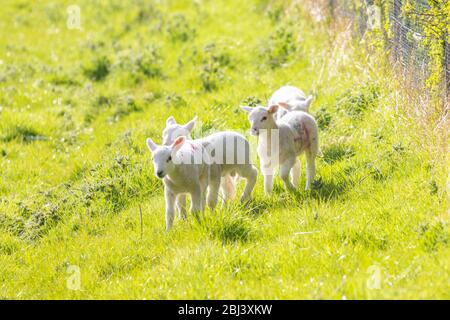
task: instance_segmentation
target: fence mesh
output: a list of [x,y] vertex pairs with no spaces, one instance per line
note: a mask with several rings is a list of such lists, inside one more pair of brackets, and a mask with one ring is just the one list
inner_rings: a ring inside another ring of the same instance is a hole
[[[363,37],[368,29],[373,25],[374,13],[378,13],[379,24],[382,28],[384,41],[386,47],[391,53],[392,59],[399,64],[404,73],[412,76],[408,78],[416,85],[425,85],[426,81],[430,76],[431,70],[431,66],[430,49],[428,44],[433,42],[442,43],[442,84],[447,96],[450,94],[450,49],[448,32],[440,39],[424,32],[424,21],[414,16],[426,12],[430,7],[429,0],[411,0],[407,2],[412,5],[412,9],[406,15],[403,9],[406,4],[406,0],[388,0],[384,1],[382,6],[378,6],[373,0],[361,0],[359,3],[352,0],[328,0],[328,5],[334,18],[344,17],[353,21],[355,34],[359,37]],[[386,19],[388,19],[389,30],[384,29]]]

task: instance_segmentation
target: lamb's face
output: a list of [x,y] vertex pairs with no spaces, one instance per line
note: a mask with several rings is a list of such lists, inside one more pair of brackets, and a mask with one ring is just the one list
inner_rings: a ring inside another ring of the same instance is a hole
[[154,171],[157,177],[161,179],[172,172],[174,166],[172,157],[173,155],[171,146],[159,146],[153,153],[153,159],[152,159],[154,167]]
[[166,123],[166,127],[163,131],[163,144],[166,145],[171,145],[175,140],[177,138],[181,136],[185,136],[189,138],[192,131],[195,125],[197,117],[196,117],[187,123],[188,124],[183,125],[176,123],[175,119],[172,116],[167,119]]
[[153,162],[155,175],[161,179],[168,175],[172,173],[175,167],[174,159],[173,159],[178,151],[183,145],[186,139],[185,135],[180,137],[176,138],[172,144],[168,146],[163,145],[161,146],[157,145],[148,137],[146,141],[147,145],[153,156],[152,160]]
[[169,145],[173,143],[177,137],[182,136],[189,136],[190,132],[185,129],[182,125],[177,124],[173,124],[168,126],[163,130],[163,144],[165,145]]
[[260,130],[268,130],[273,128],[274,124],[273,114],[277,111],[277,106],[272,106],[268,108],[263,107],[259,106],[254,108],[246,107],[240,107],[248,113],[248,119],[250,123],[251,131],[251,135],[259,135]]

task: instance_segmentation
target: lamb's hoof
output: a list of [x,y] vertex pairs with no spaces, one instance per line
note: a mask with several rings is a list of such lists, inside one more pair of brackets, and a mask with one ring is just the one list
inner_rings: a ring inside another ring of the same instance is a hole
[[319,178],[313,181],[311,185],[312,185],[312,189],[316,189],[316,190],[321,188],[323,184],[322,177],[319,177]]
[[240,203],[244,205],[250,202],[251,201],[251,197],[244,197],[246,198],[241,198],[240,201]]
[[293,193],[297,191],[297,188],[295,186],[291,185],[287,186],[286,185],[286,189],[289,193]]

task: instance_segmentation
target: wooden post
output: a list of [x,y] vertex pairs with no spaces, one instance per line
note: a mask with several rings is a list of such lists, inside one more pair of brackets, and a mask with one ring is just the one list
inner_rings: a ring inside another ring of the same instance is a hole
[[359,34],[358,35],[359,37],[363,37],[367,29],[366,18],[366,11],[367,9],[366,2],[362,1],[359,9],[358,20],[358,30]]
[[396,61],[399,57],[398,53],[400,44],[401,44],[401,16],[402,0],[394,0],[393,3],[392,15],[393,31],[394,35],[393,42],[393,54]]
[[386,10],[386,9],[389,10],[389,8],[386,3],[382,1],[380,4],[380,12],[381,18],[380,16],[381,22],[380,20],[381,25],[381,29],[383,37],[383,42],[385,50],[387,50],[390,48],[388,40],[388,36],[385,27],[386,20],[385,22],[386,16],[385,18]]

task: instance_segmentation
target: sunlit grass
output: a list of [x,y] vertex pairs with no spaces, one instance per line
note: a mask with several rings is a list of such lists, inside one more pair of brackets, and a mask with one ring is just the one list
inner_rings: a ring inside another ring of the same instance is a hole
[[[348,299],[379,298],[450,298],[450,235],[445,165],[441,149],[429,147],[419,126],[396,102],[389,77],[365,57],[344,31],[332,39],[325,26],[309,18],[307,5],[290,6],[286,14],[270,1],[167,1],[155,2],[109,0],[96,5],[90,1],[80,1],[82,30],[69,30],[66,25],[68,2],[7,1],[0,14],[0,47],[0,157],[0,298],[224,298]],[[160,142],[166,118],[171,114],[181,123],[197,115],[204,131],[229,129],[248,132],[247,118],[237,108],[243,103],[265,102],[276,88],[289,83],[317,95],[310,111],[319,119],[322,158],[317,159],[317,180],[312,191],[304,192],[305,174],[303,169],[299,190],[288,195],[277,179],[273,196],[265,197],[260,175],[251,202],[206,211],[199,222],[189,214],[187,222],[176,218],[172,232],[165,233],[162,184],[156,179],[144,141],[149,136]],[[68,266],[79,266],[81,274],[80,291],[67,288]],[[379,289],[369,285],[374,266],[381,272]]]

